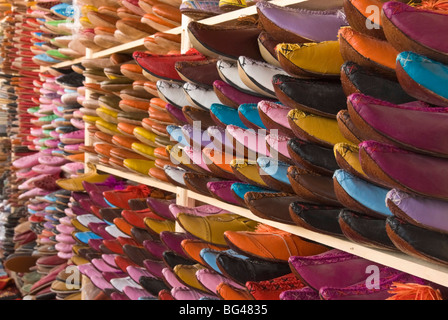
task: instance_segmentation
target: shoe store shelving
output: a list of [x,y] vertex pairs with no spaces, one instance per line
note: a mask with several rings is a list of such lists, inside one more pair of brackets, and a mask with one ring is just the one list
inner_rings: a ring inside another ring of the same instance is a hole
[[195,201],[210,204],[240,215],[258,222],[286,231],[304,238],[313,241],[362,257],[376,263],[394,268],[425,279],[444,286],[448,286],[448,267],[424,261],[424,260],[412,257],[403,253],[376,249],[352,242],[346,239],[331,236],[316,232],[300,227],[263,219],[255,215],[248,209],[227,203],[214,198],[203,195],[184,188],[174,186],[171,184],[159,181],[148,176],[127,172],[103,165],[96,165],[97,170],[117,176],[121,178],[151,186],[178,194],[177,195],[176,203],[184,206],[194,206]]
[[[297,226],[289,225],[263,219],[255,215],[248,209],[234,205],[179,187],[155,179],[151,177],[115,168],[100,164],[96,164],[96,170],[114,175],[118,177],[171,192],[176,193],[178,204],[192,206],[196,201],[213,205],[254,220],[328,246],[337,249],[351,253],[379,264],[388,266],[428,280],[444,286],[448,286],[448,267],[433,263],[398,252],[377,249],[366,246],[344,239],[319,233]],[[115,53],[131,53],[138,50],[144,50],[144,39],[140,39],[97,52],[88,51],[85,57],[63,62],[53,66],[56,67],[64,67],[79,63],[88,58],[103,58]],[[246,8],[230,12],[206,19],[200,20],[201,23],[212,25],[221,23],[256,14],[255,5]],[[277,5],[286,6],[297,4],[314,9],[328,8],[341,4],[340,0],[280,0],[271,2]],[[182,52],[186,51],[190,46],[186,30],[189,19],[184,17],[181,26],[165,32],[175,34],[182,34]],[[86,163],[92,162],[92,158],[86,153]],[[90,141],[86,137],[86,145],[90,145]],[[45,70],[49,67],[42,67],[41,70]]]

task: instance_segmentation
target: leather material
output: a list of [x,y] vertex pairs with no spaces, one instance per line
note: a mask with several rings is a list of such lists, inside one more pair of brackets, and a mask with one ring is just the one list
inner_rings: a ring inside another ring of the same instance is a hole
[[443,89],[447,81],[448,67],[444,64],[409,51],[399,53],[396,63],[396,72],[399,83],[407,93],[417,99],[437,106],[446,107],[448,106],[448,95]]
[[254,88],[250,87],[245,83],[240,75],[237,61],[233,61],[222,59],[218,60],[216,65],[220,78],[216,80],[221,80],[230,85],[236,89],[244,93],[251,95],[264,96],[259,94]]
[[189,36],[194,48],[206,55],[213,58],[226,57],[227,59],[236,60],[240,56],[245,56],[253,58],[257,60],[261,60],[261,58],[257,43],[257,39],[261,30],[253,26],[210,26],[194,21],[189,23],[187,28]]
[[216,80],[213,84],[214,92],[215,90],[216,95],[221,103],[230,107],[237,109],[241,104],[250,103],[257,103],[263,100],[276,101],[276,99],[268,98],[246,93],[221,80]]
[[338,199],[344,206],[355,211],[379,218],[385,218],[392,215],[392,213],[387,207],[385,201],[387,193],[390,189],[383,188],[369,182],[361,178],[354,176],[343,170],[336,170],[333,177],[335,193]]
[[187,188],[183,179],[183,175],[186,171],[187,170],[177,167],[169,166],[165,166],[164,169],[165,175],[171,184],[185,188]]
[[288,170],[288,177],[295,192],[299,196],[307,202],[315,204],[323,204],[338,207],[342,207],[336,196],[333,184],[332,178],[328,176],[325,176],[292,166]]
[[[387,299],[392,295],[388,291],[392,283],[414,283],[423,285],[426,282],[422,279],[414,276],[391,268],[386,267],[379,270],[384,275],[379,285],[380,289],[373,291],[365,288],[365,281],[343,288],[334,288],[324,287],[320,289],[319,294],[324,300],[351,300],[355,299],[362,300],[383,300]],[[356,295],[352,294],[356,291]]]
[[207,166],[205,160],[205,158],[201,151],[197,147],[185,146],[183,150],[184,153],[187,158],[187,164],[189,164],[189,167],[193,170],[200,173],[208,175],[212,173],[211,172]]
[[[389,187],[390,189],[394,188],[439,199],[447,199],[442,172],[445,166],[446,159],[433,157],[410,152],[393,146],[372,141],[366,141],[360,144],[360,159],[363,170],[371,179]],[[423,173],[423,168],[432,167],[431,171]]]
[[[433,136],[444,133],[440,129],[436,130],[436,126],[445,116],[448,109],[431,107],[423,103],[408,105],[396,105],[359,94],[349,95],[347,104],[350,116],[355,125],[361,130],[363,140],[374,140],[395,145],[413,151],[430,154],[438,156],[445,156],[447,153],[442,141],[432,145],[431,140],[424,139],[426,134]],[[406,128],[400,129],[404,126],[394,123],[394,120],[398,118],[404,119],[406,117]],[[388,125],[383,125],[387,118]]]
[[288,142],[290,138],[286,136],[273,134],[268,134],[265,139],[267,147],[271,155],[276,155],[280,161],[282,161],[286,163],[293,164],[293,161],[289,152],[288,147]]
[[337,113],[346,106],[346,96],[342,88],[341,82],[329,80],[315,80],[301,79],[283,75],[275,75],[272,80],[277,97],[284,105],[307,112],[313,113],[322,117],[335,118]]
[[207,187],[213,197],[224,202],[236,205],[240,205],[240,204],[235,198],[231,191],[231,185],[238,181],[218,181],[216,182],[211,182],[207,183]]
[[228,283],[222,283],[218,285],[217,289],[217,293],[219,297],[223,300],[243,300],[243,301],[247,300],[251,300],[253,299],[251,295],[247,292],[247,290],[236,287]]
[[318,144],[324,147],[332,148],[336,143],[345,142],[351,142],[342,135],[339,129],[338,124],[336,119],[328,118],[294,109],[288,113],[288,120],[293,131],[299,139]]
[[255,215],[261,218],[291,225],[295,225],[289,214],[289,206],[295,201],[299,201],[302,199],[294,194],[270,192],[254,192],[250,191],[245,193],[244,200],[250,211]]
[[210,109],[210,113],[211,117],[216,125],[221,127],[225,129],[226,126],[230,124],[237,126],[244,129],[247,129],[247,126],[243,123],[238,114],[238,109],[224,105],[220,103],[212,103]]
[[243,286],[248,281],[262,281],[285,275],[291,272],[291,271],[287,263],[283,262],[275,262],[252,258],[240,255],[227,254],[225,251],[217,255],[216,262],[218,267],[224,275]]
[[226,250],[228,246],[218,246],[196,238],[192,238],[194,239],[185,239],[181,242],[181,246],[183,250],[189,258],[202,264],[206,265],[204,261],[201,256],[201,253],[203,249],[208,248],[218,251]]
[[188,287],[205,292],[209,291],[200,283],[196,277],[196,272],[204,268],[206,268],[205,267],[199,264],[194,264],[196,265],[176,265],[173,270],[176,275],[180,281],[186,285]]
[[235,176],[240,180],[249,184],[252,184],[264,188],[270,188],[261,177],[256,161],[252,161],[246,160],[235,159],[231,161],[230,165],[232,169]]
[[217,292],[217,288],[220,283],[227,283],[235,287],[242,289],[243,287],[235,282],[211,270],[207,269],[203,268],[205,269],[198,270],[196,274],[197,279],[200,284],[210,292],[216,294]]
[[338,220],[339,214],[341,209],[327,206],[312,205],[301,202],[292,202],[289,207],[289,214],[294,224],[309,230],[334,236],[343,236]]
[[322,253],[328,250],[327,247],[320,244],[308,242],[295,235],[286,232],[284,233],[276,233],[268,231],[262,231],[260,230],[256,232],[246,231],[234,231],[228,230],[224,232],[224,238],[230,247],[241,254],[276,262],[286,262],[291,255],[297,255],[304,256]]
[[320,300],[319,292],[313,289],[308,287],[305,287],[301,289],[291,290],[286,290],[282,292],[279,296],[280,300],[286,300],[284,301],[293,300],[300,300],[311,301]]
[[317,173],[331,176],[335,170],[340,169],[335,159],[333,150],[330,148],[324,147],[317,144],[306,142],[295,138],[289,140],[287,144],[288,153],[295,164],[298,166]]
[[184,106],[190,105],[190,103],[187,99],[183,90],[183,83],[176,81],[169,81],[159,80],[156,84],[156,89],[158,94],[161,99],[181,109]]
[[294,133],[292,132],[291,128],[287,119],[287,115],[291,108],[291,107],[277,103],[266,101],[260,101],[257,105],[259,116],[262,122],[267,129],[271,131],[274,130],[278,130],[278,134],[283,135],[290,137],[294,137]]
[[[434,231],[446,233],[447,227],[443,218],[445,210],[446,202],[441,200],[422,197],[408,193],[403,192],[397,189],[391,189],[386,196],[386,204],[394,216],[407,223],[411,224]],[[426,212],[426,214],[422,214],[422,212]]]
[[347,209],[343,209],[339,216],[339,222],[342,231],[347,238],[357,243],[370,247],[384,249],[393,251],[397,249],[386,232],[386,219],[373,218],[362,214],[351,211]]
[[238,59],[238,72],[243,83],[254,91],[264,96],[272,98],[276,98],[272,81],[273,76],[279,74],[287,74],[283,69],[269,64],[265,62],[248,58],[249,57],[240,56]]
[[161,232],[166,231],[174,231],[175,229],[175,223],[172,221],[168,220],[164,220],[154,219],[146,217],[144,220],[146,227],[150,232],[156,236],[158,236]]
[[[448,48],[445,35],[437,36],[437,31],[444,27],[446,23],[445,16],[441,13],[430,10],[425,10],[414,8],[404,3],[390,3],[383,6],[383,27],[386,38],[399,52],[407,51],[411,51],[446,64],[448,61]],[[415,22],[410,23],[410,19]]]
[[144,219],[145,217],[149,217],[154,219],[158,219],[162,220],[163,218],[155,214],[148,208],[147,209],[139,210],[133,211],[135,210],[124,210],[121,212],[121,216],[130,224],[135,227],[141,228],[145,228]]
[[163,260],[166,266],[172,269],[176,266],[179,265],[186,265],[191,266],[196,264],[196,262],[188,258],[186,258],[182,255],[179,255],[173,251],[168,250],[164,252],[163,253]]
[[160,241],[155,241],[147,240],[143,242],[144,249],[152,256],[152,259],[162,259],[163,257],[163,252],[169,249]]
[[[182,227],[185,230],[191,234],[203,240],[219,245],[226,245],[223,234],[224,230],[254,230],[257,223],[249,219],[244,218],[237,215],[229,214],[218,214],[204,217],[200,217],[183,213],[180,213],[177,217],[177,221]],[[208,233],[210,229],[214,233]]]
[[166,110],[170,118],[172,123],[176,124],[181,125],[188,123],[188,119],[187,119],[182,111],[176,107],[170,104],[166,104]]
[[152,210],[150,211],[154,212],[157,215],[165,219],[174,220],[175,217],[173,215],[170,210],[170,206],[171,204],[175,204],[175,200],[171,200],[159,199],[150,197],[146,199],[148,207]]
[[217,59],[208,59],[203,61],[177,61],[175,64],[175,68],[179,75],[184,81],[189,81],[201,85],[205,85],[211,87],[213,86],[213,82],[220,79],[216,66]]
[[188,124],[181,126],[181,130],[184,137],[187,141],[189,146],[187,147],[199,148],[203,148],[211,145],[212,143],[207,131],[198,130],[198,128]]
[[[265,30],[279,41],[291,43],[318,42],[333,40],[337,40],[337,33],[340,27],[347,25],[345,18],[339,11],[328,12],[315,11],[296,8],[287,8],[268,3],[257,3],[257,12],[264,30]],[[303,23],[296,23],[299,21]]]
[[[440,263],[446,266],[447,259],[444,248],[444,240],[447,234],[443,233],[437,232],[413,225],[402,221],[396,217],[389,217],[386,221],[386,230],[387,234],[397,248],[401,251],[412,256],[417,257],[432,262]],[[434,246],[429,243],[440,243],[440,245]]]
[[211,126],[215,126],[215,122],[212,119],[210,115],[210,111],[208,110],[204,110],[197,108],[189,106],[185,106],[182,108],[182,112],[185,118],[190,125],[194,125],[194,121],[199,122],[202,130],[207,130],[207,128]]
[[188,172],[184,174],[184,181],[188,189],[203,195],[209,196],[210,194],[209,190],[207,188],[207,183],[214,181],[221,181],[221,179],[207,174]]
[[236,150],[238,154],[244,154],[246,158],[252,160],[255,155],[260,156],[270,156],[265,143],[265,133],[262,131],[256,131],[248,129],[244,129],[233,125],[226,125],[226,134],[229,140],[233,142],[234,149]]
[[204,148],[202,151],[205,162],[208,168],[213,174],[215,176],[219,177],[223,179],[236,179],[236,178],[229,163],[236,157],[227,153],[223,153],[219,152],[216,148]]
[[193,239],[195,238],[191,236],[184,232],[176,232],[164,231],[160,233],[160,240],[162,244],[164,244],[167,249],[167,250],[171,250],[180,256],[191,259],[185,252],[182,248],[181,244],[183,240],[189,239]]
[[185,82],[183,85],[183,89],[185,93],[187,99],[190,105],[194,106],[201,109],[208,110],[212,104],[221,102],[220,100],[215,92],[212,87],[205,86],[201,85],[197,85],[190,82]]
[[359,147],[356,145],[341,143],[334,146],[334,152],[336,161],[341,169],[358,178],[370,181],[369,177],[366,175],[362,169],[361,164],[359,160]]
[[384,40],[386,39],[384,34],[383,25],[383,20],[381,16],[372,18],[369,13],[370,12],[368,9],[370,5],[375,5],[382,9],[384,2],[377,0],[345,0],[343,3],[344,11],[346,14],[349,25],[356,30],[363,33],[370,35],[370,36]]
[[165,290],[169,289],[167,285],[163,282],[163,280],[151,277],[148,277],[144,276],[140,278],[139,283],[147,292],[154,296],[157,296],[160,291],[165,289]]
[[355,126],[351,120],[348,110],[342,110],[338,112],[337,117],[337,121],[338,127],[341,132],[341,133],[347,140],[356,145],[357,145],[362,142],[360,129]]
[[259,169],[260,174],[260,178],[272,189],[277,190],[288,193],[295,193],[291,186],[289,180],[287,176],[287,172],[290,165],[286,163],[282,162],[271,157],[257,157],[257,165]]
[[[228,137],[227,138],[226,130],[218,126],[211,126],[207,128],[207,131],[210,137],[213,138],[213,145],[214,149],[220,151],[221,153],[226,152],[228,152],[228,150],[233,150],[233,140]],[[234,153],[238,155],[238,150],[234,150]],[[240,155],[244,155],[243,151],[240,151],[243,153]]]
[[129,199],[138,198],[142,198],[147,197],[150,193],[150,189],[142,184],[138,186],[129,186],[123,190],[105,191],[103,194],[106,200],[113,205],[120,208],[125,209],[130,209],[128,202]]
[[185,287],[185,284],[180,281],[174,272],[174,271],[168,268],[164,268],[162,271],[164,278],[164,280],[169,287]]
[[187,207],[179,205],[173,203],[169,205],[169,209],[173,216],[177,217],[179,213],[187,213],[192,215],[205,216],[216,214],[228,213],[225,209],[222,209],[212,205],[202,205],[194,207]]
[[267,188],[263,188],[252,184],[236,182],[231,185],[230,189],[235,198],[242,206],[246,206],[245,199],[245,194],[249,192],[255,192],[272,193],[276,191]]
[[389,42],[372,37],[356,31],[349,27],[343,27],[338,31],[341,53],[344,61],[352,61],[368,69],[378,73],[390,79],[394,80],[396,79],[395,68],[395,61],[399,53]]
[[[318,291],[324,287],[343,288],[365,281],[365,274],[366,268],[373,263],[368,260],[346,252],[341,251],[337,249],[333,249],[323,253],[312,256],[293,256],[289,258],[289,263],[293,272],[312,288]],[[322,271],[329,267],[337,273],[327,273]],[[381,265],[376,265],[381,268]],[[334,276],[338,274],[341,276]]]
[[243,104],[238,107],[238,115],[240,119],[245,125],[246,126],[255,130],[266,130],[266,128],[261,119],[258,111],[257,104]]
[[321,78],[340,78],[340,70],[344,61],[340,53],[339,41],[326,41],[318,43],[283,43],[276,47],[277,54],[282,67],[289,75],[302,77]]
[[299,290],[297,289],[305,288],[305,284],[300,280],[292,273],[286,275],[269,280],[256,282],[254,281],[249,281],[246,283],[246,287],[250,295],[256,300],[280,300],[280,296],[282,292],[290,290]]

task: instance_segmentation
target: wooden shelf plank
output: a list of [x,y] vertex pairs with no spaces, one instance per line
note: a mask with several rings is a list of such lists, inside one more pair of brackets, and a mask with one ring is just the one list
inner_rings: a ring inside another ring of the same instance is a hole
[[[135,51],[141,50],[146,51],[146,49],[144,46],[144,38],[129,42],[121,45],[113,47],[108,49],[93,53],[91,58],[98,58],[110,56],[111,54],[116,53],[122,52],[123,53],[131,53]],[[165,32],[165,33],[176,34],[180,34],[182,29],[181,27],[177,27],[166,31]]]
[[41,67],[39,71],[44,72],[51,68],[51,67],[56,68],[61,68],[66,67],[79,63],[81,63],[85,57],[81,57],[76,59],[60,62],[60,63],[49,66]]
[[128,180],[155,187],[164,190],[176,193],[177,191],[177,187],[169,183],[157,180],[149,176],[145,176],[137,173],[128,172],[100,164],[96,164],[97,171],[102,171]]

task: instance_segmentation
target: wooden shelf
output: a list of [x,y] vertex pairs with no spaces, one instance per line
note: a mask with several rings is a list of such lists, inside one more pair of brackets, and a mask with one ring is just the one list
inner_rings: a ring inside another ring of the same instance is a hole
[[157,180],[151,177],[138,174],[121,170],[104,165],[96,164],[97,171],[102,171],[122,178],[143,184],[155,187],[167,191],[176,193],[178,187],[168,183]]
[[40,72],[44,72],[49,69],[52,68],[61,68],[66,67],[79,63],[81,63],[85,57],[81,57],[76,59],[60,62],[60,63],[49,66],[42,67],[40,68]]

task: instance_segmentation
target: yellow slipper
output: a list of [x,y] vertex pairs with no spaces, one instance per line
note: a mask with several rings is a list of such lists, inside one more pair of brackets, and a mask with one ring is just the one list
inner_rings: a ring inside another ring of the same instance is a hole
[[117,124],[118,122],[118,112],[112,111],[112,110],[100,107],[101,108],[97,108],[96,111],[97,115],[103,120],[110,123]]
[[137,153],[147,158],[152,160],[156,160],[156,157],[154,152],[155,148],[142,143],[139,143],[136,142],[132,143],[132,150]]
[[263,187],[268,187],[266,183],[261,179],[258,167],[256,161],[252,161],[244,159],[234,159],[230,161],[230,166],[235,176],[245,182]]
[[281,43],[276,46],[276,50],[280,64],[284,70],[290,74],[298,76],[313,77],[317,76],[340,77],[340,71],[344,61],[340,52],[339,41],[324,41],[326,42],[314,43]]
[[126,159],[123,161],[123,165],[128,169],[136,173],[139,173],[147,176],[150,169],[155,167],[155,165],[154,161],[149,160],[133,159]]
[[120,132],[117,127],[117,125],[113,123],[107,122],[100,118],[100,120],[95,121],[95,125],[101,132],[106,133],[111,135],[120,134]]
[[159,136],[153,132],[149,131],[142,127],[136,127],[133,132],[134,136],[140,141],[148,145],[153,147],[157,147],[158,146],[155,142],[157,137]]
[[323,117],[301,111],[293,108],[288,114],[288,121],[295,135],[300,139],[318,144],[326,147],[333,148],[335,144],[340,142],[351,143],[342,134],[338,126],[337,120],[335,119]]
[[196,272],[202,269],[203,269],[207,268],[205,267],[198,263],[198,264],[191,265],[187,265],[179,264],[174,267],[173,270],[175,274],[182,283],[191,288],[204,292],[208,292],[208,290],[199,282],[197,277],[196,276]]
[[159,234],[164,231],[173,232],[175,231],[175,222],[170,220],[159,220],[153,219],[146,217],[145,219],[144,217],[144,222],[147,228],[154,233]]
[[57,185],[63,189],[71,191],[83,191],[85,190],[82,183],[84,181],[91,183],[101,183],[111,176],[108,174],[98,174],[94,165],[89,163],[87,164],[90,169],[90,172],[83,174],[73,178],[69,178],[61,179],[56,180]]
[[335,156],[336,161],[341,168],[361,178],[368,179],[367,176],[363,170],[359,158],[359,148],[357,145],[350,143],[336,143],[333,149]]
[[184,168],[192,169],[192,167],[190,161],[191,161],[189,157],[185,154],[180,146],[176,145],[172,146],[171,145],[166,147],[166,149],[170,156],[170,160],[172,161],[174,165],[178,165]]

